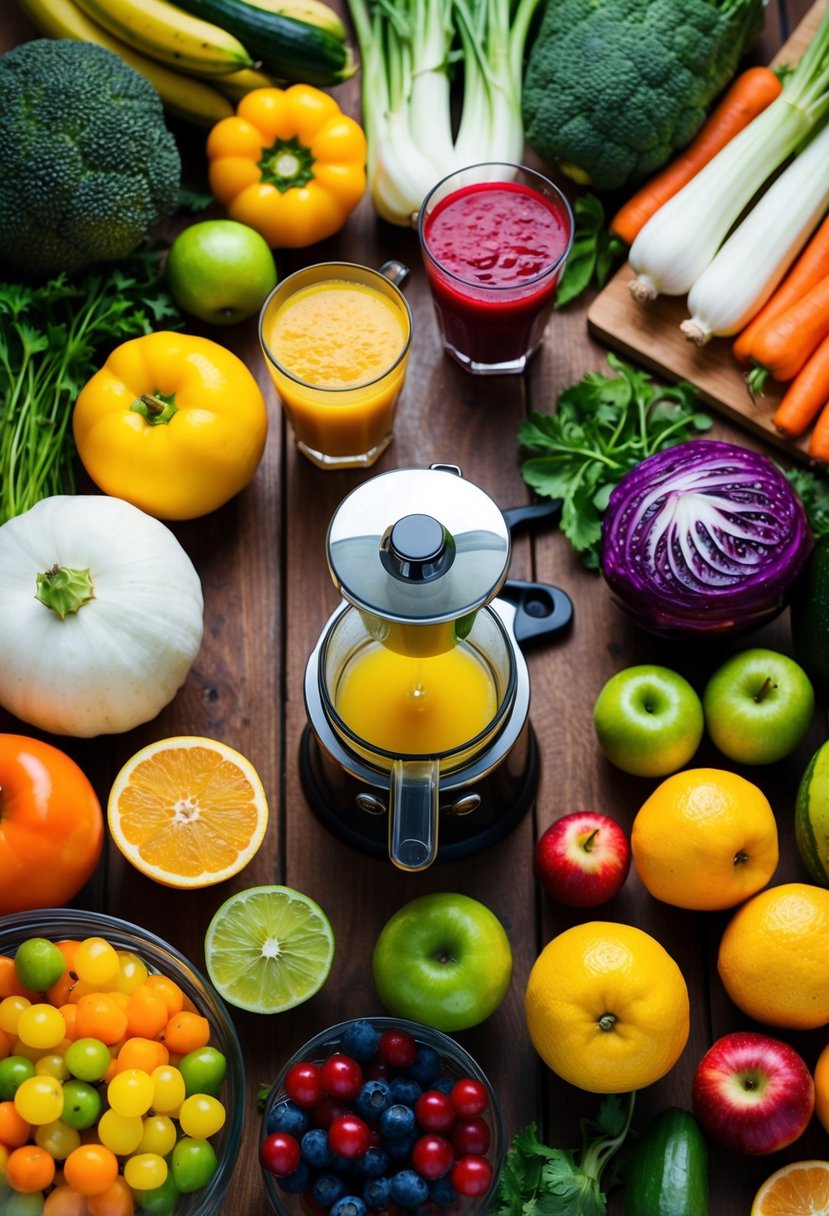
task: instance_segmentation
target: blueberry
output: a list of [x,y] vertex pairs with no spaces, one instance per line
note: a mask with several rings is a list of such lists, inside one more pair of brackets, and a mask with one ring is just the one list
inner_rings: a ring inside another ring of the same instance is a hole
[[379,1032],[366,1019],[359,1019],[348,1024],[342,1034],[342,1051],[362,1064],[367,1063],[372,1060],[376,1053],[380,1036]]
[[381,1133],[384,1137],[391,1139],[398,1139],[411,1134],[416,1128],[416,1121],[413,1109],[401,1103],[395,1103],[384,1111],[380,1118],[379,1124]]
[[276,1181],[281,1190],[288,1194],[301,1194],[306,1188],[310,1179],[310,1171],[308,1166],[304,1161],[300,1161],[299,1166],[291,1174],[280,1177],[276,1177]]
[[267,1119],[267,1133],[285,1132],[299,1138],[310,1126],[310,1114],[290,1099],[285,1099],[275,1104],[269,1112]]
[[430,1088],[433,1081],[441,1074],[441,1060],[437,1051],[429,1045],[420,1044],[414,1062],[407,1071],[408,1075],[418,1082],[423,1088]]
[[384,1149],[372,1145],[364,1154],[353,1162],[354,1172],[365,1178],[381,1176],[385,1171],[388,1164],[388,1155]]
[[334,1173],[325,1173],[319,1175],[313,1185],[312,1194],[315,1201],[324,1208],[330,1207],[345,1195],[347,1187],[344,1181]]
[[390,1084],[390,1093],[393,1102],[413,1106],[423,1090],[422,1086],[411,1077],[400,1076],[393,1079]]
[[318,1168],[323,1168],[330,1165],[333,1154],[329,1146],[327,1132],[323,1129],[311,1129],[302,1136],[300,1143],[302,1158],[311,1166]]
[[455,1084],[455,1078],[447,1075],[443,1075],[436,1078],[431,1084],[429,1088],[443,1093],[448,1095]]
[[346,1195],[335,1202],[331,1209],[331,1216],[366,1216],[366,1205],[359,1196],[350,1195]]
[[385,1142],[385,1147],[389,1160],[398,1161],[407,1160],[418,1137],[417,1131],[414,1131],[406,1136],[387,1138]]
[[362,1196],[368,1207],[380,1209],[388,1207],[391,1201],[391,1181],[386,1175],[368,1180],[362,1190]]
[[458,1197],[457,1193],[451,1183],[450,1174],[446,1175],[429,1183],[428,1189],[430,1198],[438,1205],[448,1207],[455,1203]]
[[389,1083],[380,1078],[365,1081],[356,1097],[355,1104],[357,1113],[366,1120],[379,1116],[393,1104]]
[[404,1169],[392,1176],[390,1189],[392,1200],[403,1207],[414,1208],[426,1201],[429,1195],[427,1181],[411,1169]]
[[354,1171],[355,1163],[355,1159],[348,1158],[339,1154],[332,1153],[329,1164],[329,1169],[339,1175],[347,1174]]

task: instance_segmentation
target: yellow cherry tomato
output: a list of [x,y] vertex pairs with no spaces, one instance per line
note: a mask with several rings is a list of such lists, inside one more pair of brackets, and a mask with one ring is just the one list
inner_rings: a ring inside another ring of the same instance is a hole
[[208,338],[160,330],[125,342],[116,348],[80,392],[73,414],[74,438],[81,461],[89,475],[106,494],[124,499],[157,518],[177,520],[199,517],[220,507],[251,482],[262,456],[267,436],[267,407],[254,376],[235,354]]
[[366,190],[366,139],[358,123],[343,113],[331,95],[306,84],[295,84],[286,89],[268,88],[252,90],[241,100],[234,115],[218,121],[207,138],[210,189],[231,218],[258,231],[272,248],[301,248],[330,237],[340,229]]

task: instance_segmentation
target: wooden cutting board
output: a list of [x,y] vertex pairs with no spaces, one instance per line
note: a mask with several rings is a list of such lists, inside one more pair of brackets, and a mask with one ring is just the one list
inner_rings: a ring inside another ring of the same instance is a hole
[[[597,297],[588,311],[588,327],[594,336],[654,372],[673,380],[686,380],[694,384],[706,403],[787,452],[794,458],[808,462],[807,436],[796,441],[784,439],[772,426],[771,417],[786,388],[768,380],[766,396],[752,403],[743,378],[742,369],[731,355],[731,339],[714,339],[700,349],[681,335],[679,324],[688,314],[684,297],[660,297],[648,304],[635,302],[627,285],[635,275],[627,262]],[[795,61],[808,44],[822,17],[829,0],[818,0],[776,56],[773,63]]]

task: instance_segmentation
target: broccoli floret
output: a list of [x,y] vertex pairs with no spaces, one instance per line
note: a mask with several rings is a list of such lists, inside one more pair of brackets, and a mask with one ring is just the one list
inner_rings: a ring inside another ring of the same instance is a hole
[[528,60],[523,89],[523,112],[527,142],[549,164],[555,163],[574,180],[599,190],[613,190],[634,184],[654,172],[694,137],[712,102],[736,70],[739,60],[763,24],[763,0],[736,0],[728,5],[708,0],[618,0],[549,0]]
[[38,39],[18,46],[0,59],[0,256],[9,266],[41,276],[77,271],[93,263],[119,260],[138,246],[148,231],[175,208],[181,179],[181,161],[174,138],[165,126],[161,101],[152,84],[107,48],[81,41]]

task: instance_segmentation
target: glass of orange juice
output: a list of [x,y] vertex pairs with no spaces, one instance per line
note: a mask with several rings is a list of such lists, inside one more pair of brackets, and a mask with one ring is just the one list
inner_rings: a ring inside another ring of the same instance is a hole
[[400,263],[390,263],[379,271],[351,263],[327,262],[304,268],[283,279],[266,300],[260,313],[259,337],[267,365],[300,451],[319,467],[327,469],[371,466],[391,443],[397,401],[404,382],[412,335],[412,312],[397,284],[409,273]]

